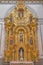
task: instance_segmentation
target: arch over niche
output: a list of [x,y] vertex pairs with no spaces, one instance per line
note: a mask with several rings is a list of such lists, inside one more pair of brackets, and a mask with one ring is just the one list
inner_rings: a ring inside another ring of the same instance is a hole
[[24,26],[18,26],[15,28],[15,32],[23,31],[24,32],[29,32],[28,28],[27,28]]

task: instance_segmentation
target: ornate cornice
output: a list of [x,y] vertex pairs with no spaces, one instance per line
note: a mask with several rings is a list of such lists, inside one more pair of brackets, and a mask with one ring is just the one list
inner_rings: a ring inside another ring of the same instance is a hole
[[43,4],[43,0],[0,0],[0,4],[13,4],[19,2],[17,1],[21,1],[28,2],[30,4]]
[[[39,21],[43,21],[43,18],[38,18]],[[4,18],[0,18],[0,21],[4,20]]]
[[[38,18],[38,22],[36,23],[43,25],[43,18]],[[4,18],[0,18],[0,23],[4,23]]]

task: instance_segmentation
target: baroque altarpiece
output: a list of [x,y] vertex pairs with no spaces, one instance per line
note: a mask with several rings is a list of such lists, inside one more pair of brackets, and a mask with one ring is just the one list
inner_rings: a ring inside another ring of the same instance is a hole
[[17,5],[12,11],[5,19],[5,24],[6,36],[6,40],[4,54],[4,58],[5,62],[16,61],[37,61],[38,59],[38,43],[37,38],[38,40],[37,35],[37,18],[33,16],[32,12],[27,8],[23,2],[19,2],[19,4],[17,4]]

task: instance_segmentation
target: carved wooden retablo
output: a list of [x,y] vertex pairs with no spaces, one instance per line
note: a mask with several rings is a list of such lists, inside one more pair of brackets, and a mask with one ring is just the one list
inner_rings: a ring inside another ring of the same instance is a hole
[[5,46],[6,44],[5,48],[5,52],[4,55],[5,53],[4,58],[5,62],[16,61],[30,61],[28,62],[33,61],[37,61],[38,59],[38,47],[37,34],[37,18],[33,16],[32,12],[27,8],[23,2],[19,2],[19,4],[17,4],[17,5],[12,11],[5,19],[5,23],[6,35],[6,41]]

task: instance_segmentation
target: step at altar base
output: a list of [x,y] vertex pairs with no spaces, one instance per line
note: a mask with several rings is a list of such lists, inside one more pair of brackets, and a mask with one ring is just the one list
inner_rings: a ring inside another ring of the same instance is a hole
[[34,65],[34,63],[32,62],[16,62],[12,61],[11,63],[10,61],[10,65]]

